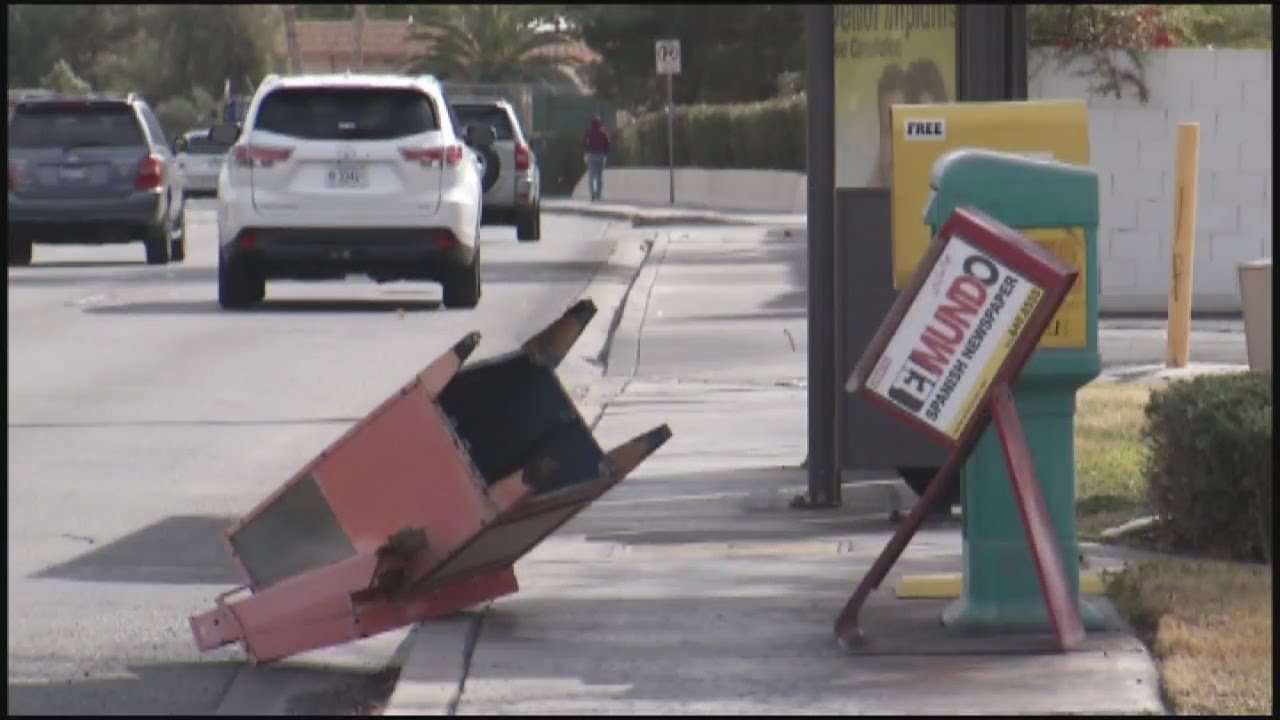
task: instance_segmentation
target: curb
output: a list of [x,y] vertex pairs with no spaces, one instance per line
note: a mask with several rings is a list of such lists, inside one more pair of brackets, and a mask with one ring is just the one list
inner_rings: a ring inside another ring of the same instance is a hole
[[[654,239],[646,236],[641,237],[623,235],[616,240],[613,250],[585,287],[570,304],[590,298],[597,307],[597,316],[584,330],[572,354],[574,358],[597,368],[602,368],[615,330],[623,314],[630,291],[642,271],[654,245]],[[598,321],[607,318],[607,322]]]
[[[654,243],[652,238],[629,233],[617,238],[609,256],[579,293],[569,302],[570,306],[583,299],[591,299],[597,307],[597,314],[584,330],[558,373],[584,420],[592,429],[599,420],[612,393],[599,387],[611,341],[626,307],[629,294],[651,253]],[[407,647],[401,673],[382,713],[388,715],[454,714],[465,684],[469,657],[486,604],[451,617],[414,625],[406,642]],[[413,677],[404,676],[411,670]]]
[[610,373],[624,382],[630,380],[635,373],[639,363],[640,336],[648,310],[649,299],[663,264],[671,239],[671,232],[660,232],[652,242],[649,257],[655,261],[646,263],[637,275],[628,298],[631,302],[626,303],[618,320],[609,354],[605,357],[604,370],[606,374]]
[[572,205],[551,205],[544,201],[543,211],[551,214],[572,215],[610,219],[626,220],[634,227],[657,227],[675,225],[726,225],[774,227],[781,225],[794,225],[794,221],[782,217],[770,218],[745,213],[740,215],[708,210],[649,210],[593,207]]
[[587,325],[570,355],[562,364],[560,375],[588,426],[594,427],[603,413],[609,394],[596,387],[604,375],[605,363],[616,328],[624,313],[630,292],[651,253],[654,241],[648,237],[641,238],[632,234],[619,237],[608,259],[600,267],[584,289],[569,304],[590,298],[597,307],[597,316]]

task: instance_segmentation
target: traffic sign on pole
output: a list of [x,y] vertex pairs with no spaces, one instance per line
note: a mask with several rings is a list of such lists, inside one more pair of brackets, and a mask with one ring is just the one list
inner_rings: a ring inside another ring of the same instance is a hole
[[657,74],[666,76],[667,94],[666,114],[667,118],[667,135],[669,174],[669,201],[671,205],[675,205],[674,180],[674,166],[673,77],[681,72],[681,62],[680,41],[676,39],[662,39],[656,41],[655,46]]
[[677,75],[681,73],[681,48],[679,39],[660,39],[655,42],[656,58],[656,70],[658,75]]

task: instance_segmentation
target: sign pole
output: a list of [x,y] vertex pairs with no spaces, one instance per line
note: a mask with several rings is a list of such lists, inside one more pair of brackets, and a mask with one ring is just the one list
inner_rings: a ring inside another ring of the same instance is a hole
[[674,206],[675,202],[674,183],[674,156],[673,117],[673,74],[668,73],[666,77],[667,83],[667,133],[669,176],[669,203]]
[[675,205],[674,178],[674,127],[673,114],[674,110],[673,87],[673,76],[681,72],[681,60],[680,41],[676,39],[660,39],[655,42],[655,48],[656,70],[657,74],[666,76],[666,92],[667,140],[669,180],[669,204]]

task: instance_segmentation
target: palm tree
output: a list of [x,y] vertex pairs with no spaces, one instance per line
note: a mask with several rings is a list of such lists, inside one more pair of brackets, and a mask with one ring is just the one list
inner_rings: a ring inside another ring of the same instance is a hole
[[288,66],[290,73],[302,73],[300,46],[297,31],[297,4],[287,4],[282,6],[285,27],[286,31]]
[[425,50],[409,63],[408,72],[432,73],[443,80],[476,83],[539,82],[561,83],[574,81],[572,70],[579,62],[575,57],[558,57],[554,50],[576,39],[558,28],[547,16],[548,6],[490,5],[424,5],[415,9],[411,37],[423,43]]
[[355,66],[357,70],[362,71],[364,64],[364,58],[363,45],[367,5],[363,4],[356,4],[354,7],[354,23],[353,21]]

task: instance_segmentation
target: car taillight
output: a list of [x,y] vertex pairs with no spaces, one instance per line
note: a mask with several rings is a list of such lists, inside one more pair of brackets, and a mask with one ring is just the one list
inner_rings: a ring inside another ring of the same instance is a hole
[[419,148],[403,147],[399,150],[406,161],[419,163],[427,167],[440,167],[442,163],[452,167],[460,164],[464,156],[463,146],[459,145],[451,145],[443,147]]
[[135,183],[135,190],[151,190],[161,187],[163,183],[163,159],[156,155],[149,155],[139,161]]
[[19,161],[12,161],[8,163],[8,185],[10,191],[14,191],[19,183],[26,180],[29,173],[29,167],[26,163]]
[[256,167],[269,167],[276,162],[282,162],[289,159],[293,152],[292,148],[242,144],[234,146],[232,154],[236,166],[249,168]]
[[518,144],[515,149],[515,169],[520,171],[527,170],[530,165],[530,155],[529,148],[522,144]]

